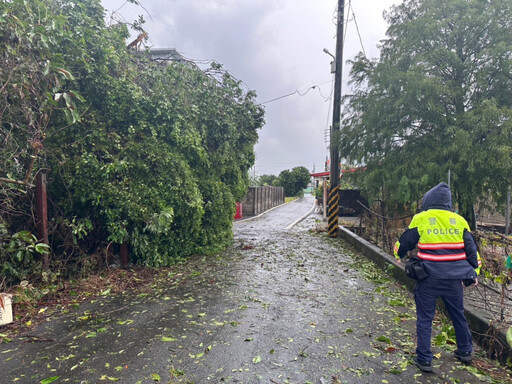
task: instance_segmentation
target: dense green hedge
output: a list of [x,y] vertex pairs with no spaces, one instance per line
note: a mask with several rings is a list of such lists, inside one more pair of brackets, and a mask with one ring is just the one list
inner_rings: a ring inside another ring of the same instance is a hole
[[[58,262],[86,251],[92,252],[111,243],[129,242],[132,261],[151,266],[169,265],[178,259],[196,253],[213,252],[227,245],[232,237],[232,219],[236,200],[243,199],[248,185],[248,169],[255,163],[254,146],[258,138],[257,131],[264,123],[264,110],[255,102],[255,93],[244,90],[241,83],[216,64],[204,72],[191,63],[174,63],[163,67],[126,48],[127,28],[121,24],[107,27],[104,22],[104,12],[99,0],[63,0],[29,1],[15,0],[0,3],[0,55],[6,60],[0,71],[0,142],[0,178],[31,183],[37,171],[47,171],[50,202],[52,261]],[[30,186],[1,182],[0,187],[0,219],[5,232],[13,234],[25,229],[32,231],[33,192]],[[7,277],[11,281],[22,278],[38,263],[36,257],[30,268],[25,265],[11,268]],[[0,266],[12,259],[3,236],[0,258]]]

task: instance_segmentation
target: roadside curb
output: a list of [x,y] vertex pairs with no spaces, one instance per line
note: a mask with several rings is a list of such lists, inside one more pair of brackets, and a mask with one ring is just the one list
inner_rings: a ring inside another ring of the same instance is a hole
[[[238,223],[252,220],[263,216],[271,211],[275,209],[283,206],[287,204],[292,204],[299,201],[303,199],[305,197],[302,197],[302,198],[294,200],[290,202],[281,204],[271,208],[255,216],[251,216],[246,218],[239,219],[234,221],[234,223]],[[290,229],[302,221],[312,213],[315,207],[316,202],[314,202],[312,208],[305,214],[297,220],[292,223],[285,228],[286,230]]]
[[[484,314],[478,309],[465,305],[465,314],[474,338],[482,347],[492,350],[494,357],[504,364],[508,365],[512,364],[512,350],[506,340],[506,329],[505,331],[498,326],[501,324],[495,324],[484,317]],[[357,249],[365,256],[377,264],[381,269],[390,274],[401,283],[406,286],[409,291],[413,292],[414,288],[415,282],[405,274],[404,266],[396,261],[394,257],[382,251],[382,249],[357,235],[344,227],[340,226],[339,233],[342,238]],[[443,305],[439,307],[444,311]]]
[[295,221],[293,222],[284,229],[288,230],[290,229],[308,217],[314,210],[316,206],[316,200],[315,200],[311,209],[305,214],[301,217]]
[[279,205],[278,205],[267,210],[255,216],[251,216],[249,217],[236,220],[234,220],[234,223],[236,223],[248,221],[258,218],[273,210],[286,204],[289,204],[287,203],[283,203]]

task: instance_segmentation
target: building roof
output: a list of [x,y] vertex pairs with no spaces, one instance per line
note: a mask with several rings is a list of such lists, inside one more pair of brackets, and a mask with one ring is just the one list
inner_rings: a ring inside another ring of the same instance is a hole
[[179,53],[173,48],[150,48],[146,51],[151,60],[161,62],[173,61],[184,62],[186,61],[183,56]]
[[[329,178],[330,176],[330,172],[328,171],[324,171],[326,172],[311,173],[310,176],[316,178]],[[367,168],[365,167],[357,167],[359,168],[346,169],[342,169],[341,171],[341,175],[342,177],[344,173],[351,173],[361,171],[363,171]]]
[[318,178],[329,178],[330,176],[330,172],[328,171],[325,172],[313,173],[310,174],[311,177]]

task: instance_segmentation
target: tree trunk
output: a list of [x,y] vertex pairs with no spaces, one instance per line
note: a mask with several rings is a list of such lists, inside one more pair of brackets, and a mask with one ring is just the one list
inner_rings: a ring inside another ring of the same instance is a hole
[[459,214],[465,218],[469,225],[471,230],[473,231],[477,228],[475,211],[474,208],[474,204],[471,198],[467,198],[465,199],[461,196],[459,196]]

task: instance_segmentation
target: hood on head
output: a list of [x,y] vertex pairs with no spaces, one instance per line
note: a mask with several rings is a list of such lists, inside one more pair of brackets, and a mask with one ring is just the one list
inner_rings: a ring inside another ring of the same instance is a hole
[[451,210],[452,208],[451,192],[449,187],[446,183],[442,182],[431,189],[425,194],[422,201],[421,210],[425,211],[429,209],[436,209]]

